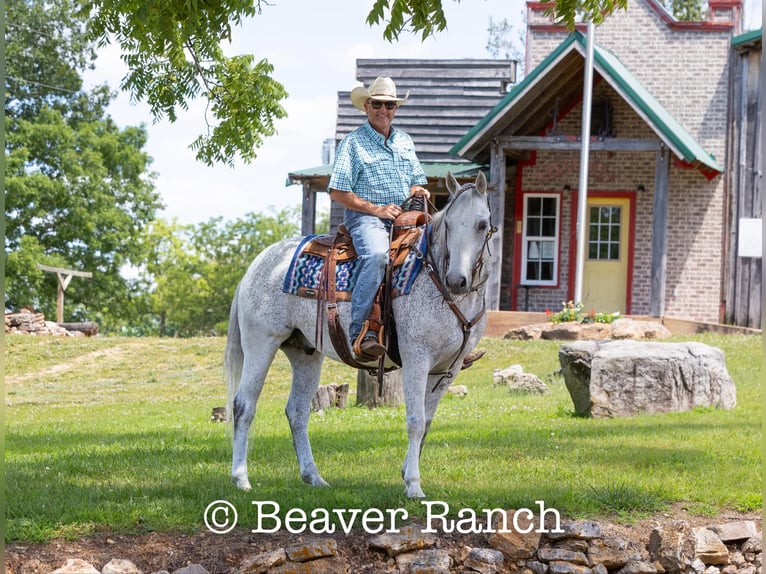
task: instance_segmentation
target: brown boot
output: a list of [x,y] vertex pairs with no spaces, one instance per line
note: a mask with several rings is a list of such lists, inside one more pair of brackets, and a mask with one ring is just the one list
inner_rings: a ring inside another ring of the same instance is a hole
[[364,338],[359,342],[358,338],[353,347],[355,355],[355,360],[362,362],[370,362],[377,361],[380,357],[386,353],[386,347],[378,342],[377,337],[372,333],[368,332]]
[[463,363],[461,369],[465,369],[470,367],[473,363],[481,358],[486,354],[486,350],[480,349],[474,349],[466,355],[463,359]]

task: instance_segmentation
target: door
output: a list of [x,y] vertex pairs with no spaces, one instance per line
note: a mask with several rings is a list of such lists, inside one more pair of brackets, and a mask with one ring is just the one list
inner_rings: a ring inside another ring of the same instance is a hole
[[582,294],[585,313],[592,311],[610,313],[618,311],[623,314],[627,311],[630,250],[630,211],[631,203],[629,198],[592,197],[588,199],[588,243],[585,255]]

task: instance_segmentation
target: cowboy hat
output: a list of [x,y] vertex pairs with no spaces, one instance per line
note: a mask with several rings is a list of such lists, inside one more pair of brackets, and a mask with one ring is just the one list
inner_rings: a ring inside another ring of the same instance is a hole
[[396,87],[392,79],[384,76],[380,76],[373,81],[367,90],[362,86],[355,87],[350,94],[350,98],[354,106],[360,110],[365,111],[364,105],[368,99],[372,99],[382,101],[393,101],[400,105],[408,99],[409,91],[405,94],[404,98],[397,98],[396,93]]

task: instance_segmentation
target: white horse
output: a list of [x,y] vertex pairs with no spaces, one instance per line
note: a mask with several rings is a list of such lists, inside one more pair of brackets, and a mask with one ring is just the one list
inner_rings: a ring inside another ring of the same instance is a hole
[[[486,325],[485,286],[488,273],[488,241],[495,229],[492,224],[485,177],[480,173],[475,182],[461,187],[451,173],[447,175],[447,187],[451,195],[448,205],[433,217],[429,249],[423,271],[417,277],[409,294],[397,297],[392,303],[400,352],[409,444],[401,472],[409,498],[423,498],[419,466],[420,455],[438,403],[461,368],[463,357],[478,343]],[[312,486],[328,486],[316,468],[307,432],[311,402],[319,383],[324,355],[339,360],[336,351],[328,343],[318,352],[314,343],[317,306],[315,301],[282,292],[282,284],[293,254],[301,237],[278,242],[260,253],[250,266],[236,291],[231,310],[225,361],[229,400],[229,413],[233,413],[233,454],[231,478],[239,489],[250,490],[247,467],[248,434],[267,373],[277,350],[281,348],[291,363],[293,378],[286,409],[302,479]],[[338,303],[343,328],[347,333],[350,316],[350,303]],[[324,342],[331,340],[324,324]]]

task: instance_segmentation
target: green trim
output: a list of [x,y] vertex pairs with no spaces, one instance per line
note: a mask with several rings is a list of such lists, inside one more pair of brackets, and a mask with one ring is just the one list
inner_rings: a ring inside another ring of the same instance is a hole
[[[722,174],[723,169],[711,154],[706,151],[649,92],[612,53],[594,45],[594,61],[600,72],[611,84],[619,89],[632,107],[642,112],[662,139],[688,162],[697,162],[703,166],[703,172],[715,171]],[[552,52],[521,82],[498,103],[494,108],[451,149],[450,153],[456,155],[461,153],[471,140],[486,131],[488,126],[498,115],[507,110],[527,87],[541,76],[549,72],[554,62],[576,42],[580,46],[574,48],[585,52],[586,36],[576,30]]]
[[732,39],[732,46],[736,47],[745,44],[750,43],[762,38],[762,28],[746,32],[737,36]]
[[[456,177],[473,177],[477,175],[479,171],[488,171],[489,167],[487,165],[468,162],[421,162],[421,165],[427,178],[444,178],[449,171]],[[294,185],[292,178],[330,177],[332,173],[333,164],[324,164],[320,166],[290,172],[286,181],[286,186]]]

